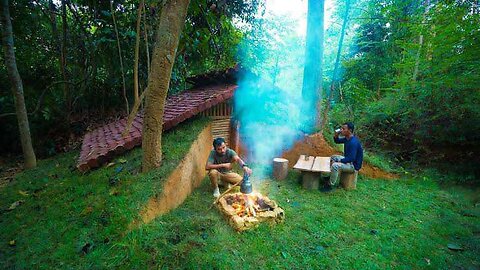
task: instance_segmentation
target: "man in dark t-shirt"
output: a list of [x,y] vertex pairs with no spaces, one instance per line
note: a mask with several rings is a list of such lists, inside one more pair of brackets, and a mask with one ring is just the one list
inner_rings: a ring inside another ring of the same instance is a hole
[[227,148],[224,138],[216,138],[213,142],[214,149],[211,151],[206,164],[205,169],[209,171],[208,173],[214,193],[213,194],[217,199],[220,195],[218,185],[220,180],[227,183],[232,184],[236,184],[242,180],[242,176],[232,171],[232,167],[233,163],[237,162],[242,167],[243,171],[249,175],[253,172],[248,166],[237,154],[234,150]]
[[[336,131],[334,135],[334,139],[335,143],[340,144],[344,144],[344,156],[338,155],[333,155],[331,158],[332,165],[331,166],[331,172],[329,181],[324,188],[321,189],[322,192],[328,192],[332,190],[338,182],[339,173],[343,172],[358,173],[362,166],[363,160],[363,149],[360,140],[353,134],[354,126],[352,122],[347,122],[342,125],[340,131]],[[339,136],[340,134],[343,135],[341,139]]]

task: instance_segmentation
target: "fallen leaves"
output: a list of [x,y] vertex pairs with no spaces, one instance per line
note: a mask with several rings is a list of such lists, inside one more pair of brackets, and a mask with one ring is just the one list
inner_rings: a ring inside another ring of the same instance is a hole
[[116,164],[113,162],[111,162],[107,164],[106,167],[108,168]]
[[110,186],[114,186],[118,184],[120,182],[120,178],[117,176],[113,176],[115,177],[111,177],[109,180],[109,184]]
[[325,247],[321,245],[318,245],[313,248],[313,252],[318,253],[325,251]]
[[81,252],[86,255],[87,254],[93,249],[94,245],[93,243],[87,243],[81,248]]
[[81,215],[87,215],[93,212],[93,207],[89,206],[85,208],[81,213]]
[[116,168],[115,169],[115,173],[117,173],[117,174],[121,172],[123,169],[123,168],[124,167],[120,166]]
[[448,249],[455,251],[463,251],[464,249],[464,248],[457,244],[451,243],[450,243],[447,245]]
[[110,196],[116,196],[120,194],[120,191],[116,190],[117,189],[112,189],[109,193]]
[[480,212],[478,211],[468,210],[464,210],[460,213],[464,216],[469,217],[480,217]]
[[10,205],[10,206],[7,210],[7,211],[11,211],[15,209],[26,201],[22,200],[18,200],[20,201],[16,201]]

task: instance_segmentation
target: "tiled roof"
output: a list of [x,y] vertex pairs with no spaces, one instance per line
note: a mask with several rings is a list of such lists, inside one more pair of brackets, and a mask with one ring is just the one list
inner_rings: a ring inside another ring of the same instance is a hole
[[[138,113],[133,122],[133,124],[128,135],[122,136],[127,120],[126,118],[120,120],[106,125],[90,132],[85,135],[83,141],[77,167],[80,171],[84,172],[100,166],[123,152],[141,144],[142,140],[143,113]],[[182,92],[167,98],[165,108],[163,120],[164,121],[163,128],[164,131],[168,130],[189,118],[199,113],[231,98],[238,85],[232,84],[223,84],[225,85],[206,86]]]

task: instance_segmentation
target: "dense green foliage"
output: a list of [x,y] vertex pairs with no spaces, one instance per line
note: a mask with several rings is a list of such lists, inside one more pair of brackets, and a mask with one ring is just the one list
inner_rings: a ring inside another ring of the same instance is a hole
[[350,44],[349,53],[344,56],[344,76],[336,97],[336,104],[332,114],[335,125],[346,119],[354,120],[359,127],[359,133],[370,148],[383,147],[403,159],[409,160],[418,157],[417,161],[429,162],[437,160],[460,161],[471,168],[480,161],[478,156],[480,135],[480,90],[477,82],[480,77],[480,27],[480,11],[476,1],[399,1],[393,0],[380,3],[365,0],[361,10],[359,3],[355,8],[350,31],[356,31]]
[[[29,116],[34,146],[41,156],[55,153],[71,139],[69,134],[81,135],[93,116],[98,118],[125,113],[125,104],[123,96],[123,87],[116,36],[109,1],[52,1],[12,0],[10,4],[18,68],[23,81],[28,112],[33,114]],[[243,0],[214,2],[205,0],[192,0],[190,6],[184,31],[181,38],[171,79],[170,94],[190,88],[185,79],[190,76],[230,67],[235,63],[237,46],[243,34],[233,25],[233,20],[249,23],[260,6],[260,0]],[[133,73],[138,1],[113,1],[113,8],[118,29],[126,82],[126,90],[129,101],[133,104]],[[13,101],[2,55],[0,57],[0,127],[0,149],[9,152],[20,152],[20,147],[16,123],[14,115],[2,116],[2,114],[14,112]],[[141,23],[139,71],[140,92],[144,89],[148,75],[147,54],[145,38],[145,31],[148,37],[148,47],[151,55],[155,40],[156,20],[162,6],[162,1],[147,1],[145,5],[145,20]],[[61,49],[65,48],[65,79],[61,69]],[[63,14],[66,19],[66,30],[63,31]],[[65,13],[61,4],[65,3]]]

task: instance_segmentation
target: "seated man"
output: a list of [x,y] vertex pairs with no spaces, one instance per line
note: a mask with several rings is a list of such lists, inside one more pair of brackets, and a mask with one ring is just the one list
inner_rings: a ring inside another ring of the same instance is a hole
[[[334,135],[334,140],[336,144],[344,143],[344,152],[345,156],[337,155],[333,155],[331,158],[331,172],[329,180],[325,187],[320,190],[323,192],[328,192],[333,190],[338,181],[339,172],[349,172],[351,173],[357,171],[357,172],[361,169],[363,160],[363,149],[360,140],[353,134],[354,130],[354,125],[350,122],[342,124],[340,131],[336,131]],[[341,133],[345,138],[338,138]]]
[[237,154],[234,150],[227,148],[224,138],[217,138],[213,140],[213,146],[214,148],[211,152],[208,158],[205,169],[210,171],[208,173],[211,183],[212,187],[214,190],[213,196],[217,198],[220,196],[219,190],[218,186],[219,180],[232,184],[236,184],[243,179],[240,175],[231,171],[233,163],[236,162],[242,167],[244,172],[250,175],[252,171],[247,165]]

